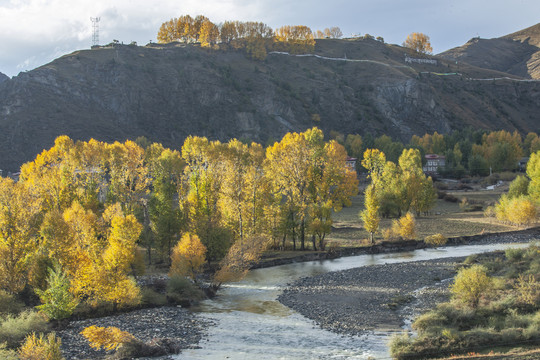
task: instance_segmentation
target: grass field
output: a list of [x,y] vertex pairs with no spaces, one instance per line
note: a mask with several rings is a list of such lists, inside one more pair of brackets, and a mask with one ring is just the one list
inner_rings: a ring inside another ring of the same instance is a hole
[[[495,219],[485,218],[482,211],[467,212],[459,205],[464,198],[470,203],[481,204],[484,208],[488,205],[494,204],[506,189],[502,187],[494,190],[452,191],[446,192],[457,198],[459,202],[449,202],[438,199],[434,208],[430,211],[429,215],[416,218],[417,239],[422,239],[430,235],[440,233],[447,237],[466,236],[487,233],[517,230],[517,228],[499,223]],[[327,237],[328,241],[336,243],[340,246],[359,246],[367,244],[368,234],[364,229],[358,215],[363,208],[363,195],[360,194],[353,198],[352,205],[333,215],[334,229]],[[381,219],[380,230],[390,227],[393,219]],[[381,230],[375,236],[375,240],[382,240]]]

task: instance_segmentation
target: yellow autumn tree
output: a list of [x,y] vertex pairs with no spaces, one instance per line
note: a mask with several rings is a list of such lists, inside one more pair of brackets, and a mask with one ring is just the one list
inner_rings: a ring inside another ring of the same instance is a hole
[[148,194],[149,190],[150,180],[148,176],[148,168],[144,165],[145,155],[144,150],[134,142],[129,140],[124,143],[115,142],[107,146],[107,166],[110,178],[109,183],[108,203],[120,202],[124,210],[129,213],[133,213],[140,204],[141,200]]
[[412,32],[414,33],[409,34],[403,44],[403,46],[413,50],[419,53],[426,54],[431,54],[433,50],[431,45],[429,36],[422,33]]
[[325,237],[330,231],[333,223],[332,218],[332,211],[337,212],[341,211],[344,206],[350,206],[352,197],[358,193],[358,181],[356,171],[350,169],[346,163],[347,153],[344,147],[336,141],[333,140],[325,144],[321,152],[315,151],[316,154],[319,153],[319,158],[314,163],[311,169],[310,174],[311,186],[308,188],[311,195],[311,204],[309,205],[310,229],[312,234],[313,250],[317,249],[316,239],[320,250],[324,250],[325,246]]
[[60,136],[56,138],[54,146],[38,155],[34,161],[23,164],[21,170],[20,181],[25,183],[27,187],[32,187],[42,200],[42,204],[44,211],[55,209],[62,211],[70,206],[76,196],[75,167],[72,159],[74,146],[73,140],[66,136]]
[[38,241],[37,237],[39,228],[37,220],[41,207],[41,201],[35,194],[22,183],[15,183],[12,179],[0,177],[0,288],[6,290],[10,293],[19,293],[27,284],[29,266],[37,250]]
[[169,272],[169,276],[189,276],[193,281],[197,282],[197,277],[206,262],[206,248],[202,243],[197,235],[186,233],[182,237],[178,243],[173,249],[171,257],[171,267]]
[[219,29],[215,24],[208,20],[206,20],[200,25],[199,38],[202,47],[211,47],[215,45],[218,41],[220,36]]
[[365,192],[365,198],[364,202],[365,208],[364,210],[360,212],[360,217],[363,222],[365,230],[370,234],[370,240],[371,244],[374,244],[374,233],[378,230],[380,221],[379,210],[379,202],[374,190],[375,187],[374,184],[370,184]]

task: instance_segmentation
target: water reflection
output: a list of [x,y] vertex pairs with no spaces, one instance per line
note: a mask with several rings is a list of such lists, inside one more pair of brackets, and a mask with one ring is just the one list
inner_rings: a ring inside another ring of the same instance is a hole
[[302,277],[313,276],[331,271],[337,271],[364,266],[462,256],[512,247],[524,246],[528,244],[498,244],[496,245],[480,245],[417,250],[412,252],[388,254],[362,255],[331,260],[297,263],[252,271],[242,282],[226,286],[215,299],[205,301],[194,310],[202,316],[216,322],[216,326],[209,329],[208,337],[199,344],[201,348],[184,351],[177,359],[255,359],[259,360],[274,359],[346,359],[389,358],[387,343],[389,334],[380,332],[358,337],[341,336],[319,328],[316,324],[282,305],[275,300],[284,286]]

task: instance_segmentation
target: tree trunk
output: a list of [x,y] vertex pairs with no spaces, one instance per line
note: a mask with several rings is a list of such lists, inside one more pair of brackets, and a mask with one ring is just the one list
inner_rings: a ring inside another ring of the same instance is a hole
[[302,219],[301,224],[301,250],[304,251],[305,249],[305,221],[306,220]]
[[314,234],[313,233],[312,238],[313,250],[316,251],[317,251],[316,240],[316,238]]

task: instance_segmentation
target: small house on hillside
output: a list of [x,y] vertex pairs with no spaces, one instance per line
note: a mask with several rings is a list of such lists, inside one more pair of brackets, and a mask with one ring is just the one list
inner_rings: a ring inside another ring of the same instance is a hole
[[524,157],[520,159],[518,163],[518,167],[519,171],[524,172],[526,171],[527,164],[529,160],[529,157]]
[[438,173],[438,169],[440,168],[444,168],[446,164],[445,161],[446,161],[445,156],[441,155],[433,154],[427,154],[425,155],[426,161],[427,159],[426,164],[423,168],[424,173],[428,174],[429,175],[437,175]]
[[346,166],[351,170],[356,172],[356,164],[357,158],[350,157],[348,156],[346,160]]

